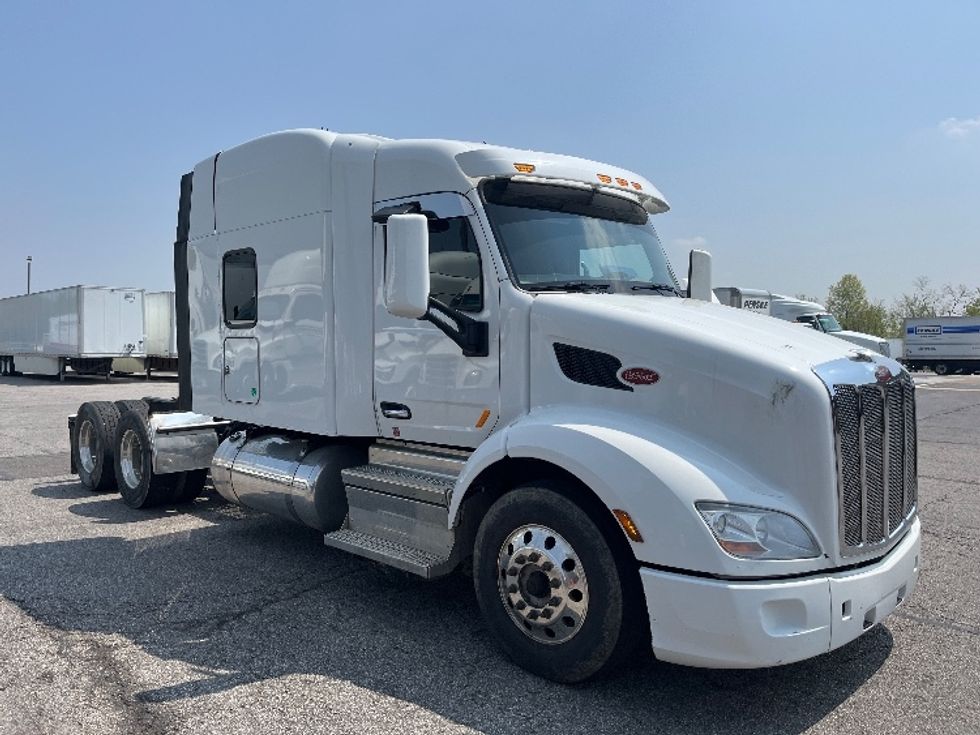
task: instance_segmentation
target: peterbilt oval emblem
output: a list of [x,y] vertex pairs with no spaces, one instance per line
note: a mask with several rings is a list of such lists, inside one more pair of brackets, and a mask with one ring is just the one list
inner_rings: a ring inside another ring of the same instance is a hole
[[659,374],[655,371],[647,368],[639,367],[632,367],[622,370],[619,376],[621,381],[634,385],[652,385],[658,382],[660,378]]
[[874,374],[878,383],[885,383],[891,380],[894,377],[891,371],[886,365],[880,365],[876,367]]

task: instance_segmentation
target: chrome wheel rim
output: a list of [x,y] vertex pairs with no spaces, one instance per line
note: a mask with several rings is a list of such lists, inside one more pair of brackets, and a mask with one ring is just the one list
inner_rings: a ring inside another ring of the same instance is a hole
[[91,474],[94,470],[96,465],[97,447],[97,439],[93,424],[90,420],[83,420],[79,428],[78,435],[78,447],[79,461],[81,466],[86,473]]
[[539,643],[552,645],[566,642],[578,634],[587,616],[589,601],[588,583],[584,566],[571,544],[554,530],[539,525],[524,525],[512,532],[503,543],[498,555],[498,585],[502,602],[511,620],[523,633]]
[[142,458],[143,450],[141,441],[137,433],[131,429],[127,429],[123,435],[120,450],[120,467],[124,480],[129,488],[135,489],[139,486],[143,476],[142,465]]

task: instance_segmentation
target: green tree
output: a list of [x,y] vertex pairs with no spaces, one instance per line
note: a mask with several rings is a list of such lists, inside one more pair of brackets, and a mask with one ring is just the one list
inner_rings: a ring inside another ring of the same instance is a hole
[[974,317],[980,317],[980,287],[977,290],[977,296],[964,307],[964,315]]
[[893,320],[882,302],[869,302],[866,290],[860,279],[854,274],[845,274],[837,283],[830,287],[827,300],[827,310],[836,317],[844,329],[880,336],[889,336],[896,330]]

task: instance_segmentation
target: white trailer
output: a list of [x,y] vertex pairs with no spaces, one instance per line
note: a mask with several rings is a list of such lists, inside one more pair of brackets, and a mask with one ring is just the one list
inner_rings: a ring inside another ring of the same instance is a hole
[[148,379],[154,371],[175,372],[177,368],[175,305],[175,296],[173,290],[172,291],[146,292],[144,296],[144,357],[126,357],[113,359],[112,372],[123,373],[144,373]]
[[688,292],[682,293],[651,222],[668,204],[649,180],[627,169],[567,156],[445,140],[404,140],[303,129],[266,136],[207,158],[182,178],[174,258],[180,390],[176,399],[123,404],[85,403],[69,421],[73,461],[86,488],[117,488],[132,508],[193,498],[208,471],[223,498],[317,528],[326,544],[430,579],[467,567],[489,632],[511,659],[544,677],[577,682],[651,652],[664,661],[710,667],[761,667],[798,661],[844,645],[886,618],[914,589],[920,564],[914,384],[900,364],[797,325],[711,304],[709,256],[692,252]]
[[949,316],[908,319],[904,321],[904,362],[909,369],[932,369],[936,374],[961,373],[970,374],[980,370],[980,317]]
[[144,356],[143,333],[143,293],[142,289],[87,286],[74,286],[0,299],[0,371],[4,374],[31,373],[64,376],[66,368],[80,374],[109,375],[113,358]]
[[720,303],[728,306],[770,316],[788,321],[804,324],[816,330],[844,340],[887,356],[891,356],[889,341],[883,337],[843,329],[835,317],[827,312],[823,305],[764,290],[735,287],[718,287],[713,290]]

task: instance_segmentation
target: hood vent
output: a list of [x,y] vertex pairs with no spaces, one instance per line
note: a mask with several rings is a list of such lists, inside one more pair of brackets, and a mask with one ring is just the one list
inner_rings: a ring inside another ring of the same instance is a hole
[[582,384],[632,392],[633,388],[622,383],[618,378],[618,374],[623,365],[619,359],[610,354],[580,347],[558,343],[554,343],[553,347],[560,368],[563,374],[572,381]]

